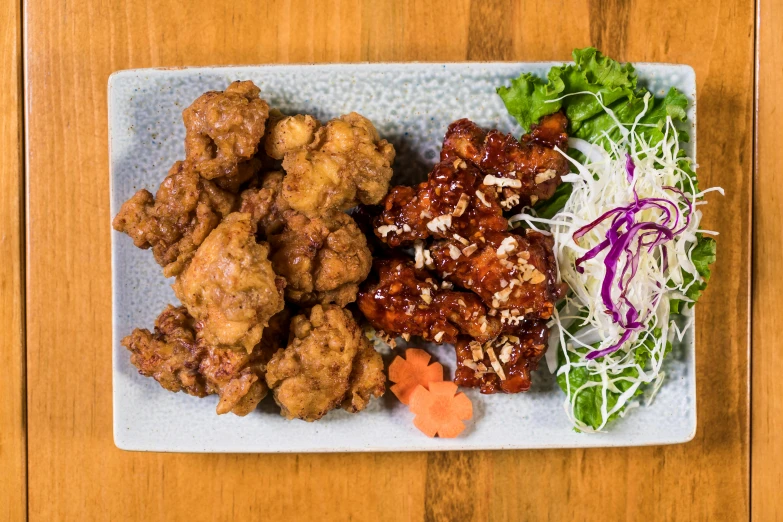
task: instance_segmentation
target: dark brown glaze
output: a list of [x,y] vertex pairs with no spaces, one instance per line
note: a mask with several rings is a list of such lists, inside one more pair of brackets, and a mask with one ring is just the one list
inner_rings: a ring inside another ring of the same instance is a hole
[[[461,244],[452,240],[436,242],[430,250],[437,272],[451,282],[476,293],[489,306],[500,311],[501,320],[506,323],[516,323],[518,318],[547,319],[551,316],[555,302],[562,296],[563,287],[555,281],[556,269],[551,240],[548,236],[530,230],[524,235],[501,232],[490,232],[484,236],[484,241],[476,242],[476,251],[469,255]],[[455,257],[461,247],[462,253]]]
[[[455,346],[457,365],[454,382],[460,386],[478,388],[482,394],[492,394],[497,392],[516,393],[527,391],[531,385],[530,372],[537,369],[538,363],[546,351],[549,332],[543,321],[525,321],[513,334],[502,335],[491,343],[488,343],[481,348],[482,356],[478,357],[479,361],[475,360],[470,337],[461,336]],[[498,375],[493,367],[488,348],[492,349],[503,371],[503,379]],[[511,347],[507,362],[502,362],[501,356],[505,346]],[[478,361],[484,366],[475,369],[466,365],[478,365]]]
[[563,115],[558,113],[546,117],[519,141],[515,137],[493,130],[486,132],[469,120],[459,120],[451,124],[444,139],[441,159],[457,156],[476,165],[483,174],[519,181],[520,186],[499,188],[495,184],[494,189],[502,193],[501,200],[507,209],[523,204],[529,204],[550,198],[561,181],[561,176],[567,174],[569,170],[568,161],[552,147],[556,145],[564,147],[567,139],[565,132],[567,121]]
[[430,237],[451,238],[456,234],[463,238],[468,238],[478,232],[507,230],[508,226],[507,220],[502,216],[502,209],[497,199],[497,192],[482,186],[483,175],[476,167],[457,157],[437,164],[429,175],[428,180],[415,187],[398,186],[392,189],[383,202],[383,211],[374,221],[376,235],[392,248]]
[[412,262],[400,258],[375,260],[374,271],[378,279],[364,286],[357,299],[358,308],[373,327],[393,336],[404,335],[413,335],[437,342],[453,343],[461,333],[486,341],[496,337],[502,328],[499,319],[487,316],[487,309],[475,294],[444,289],[428,272],[416,268]]

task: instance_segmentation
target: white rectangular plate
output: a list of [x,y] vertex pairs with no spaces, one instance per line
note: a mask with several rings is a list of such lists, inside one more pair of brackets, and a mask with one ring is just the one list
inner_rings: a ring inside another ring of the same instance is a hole
[[[625,446],[678,443],[692,439],[696,426],[696,412],[693,328],[665,368],[667,381],[651,406],[633,409],[606,433],[589,435],[572,432],[563,409],[564,395],[543,363],[528,394],[483,396],[474,390],[466,391],[474,403],[474,416],[465,432],[457,439],[427,438],[412,425],[412,415],[390,392],[357,415],[335,410],[316,423],[282,419],[271,397],[265,399],[257,411],[245,417],[215,415],[216,397],[201,399],[165,391],[152,378],[140,377],[119,341],[136,327],[152,328],[156,315],[175,297],[150,252],[135,248],[128,237],[112,232],[113,285],[113,372],[114,436],[117,447],[129,450],[191,452],[332,452],[451,450]],[[112,217],[134,192],[145,187],[154,193],[172,163],[184,157],[182,110],[204,91],[224,89],[232,80],[252,79],[260,88],[264,99],[285,113],[311,113],[323,121],[355,110],[374,122],[382,136],[394,144],[398,154],[394,167],[397,179],[423,178],[436,161],[445,129],[452,120],[467,117],[485,127],[521,134],[494,90],[526,70],[543,76],[554,63],[456,63],[452,64],[379,64],[266,66],[121,71],[109,80],[109,114]],[[695,126],[695,76],[690,66],[640,63],[638,70],[641,82],[660,96],[672,85],[691,98],[690,120]],[[439,348],[433,357],[453,373],[454,355],[449,348]],[[695,142],[688,144],[690,154],[695,154]]]

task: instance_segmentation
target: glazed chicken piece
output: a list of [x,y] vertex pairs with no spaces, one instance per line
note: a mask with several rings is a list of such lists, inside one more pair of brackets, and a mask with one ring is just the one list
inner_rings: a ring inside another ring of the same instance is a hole
[[251,214],[251,219],[257,228],[257,234],[264,239],[269,235],[280,233],[285,224],[283,213],[290,208],[282,195],[282,188],[284,173],[277,171],[262,174],[258,180],[254,182],[240,194],[239,212]]
[[385,140],[380,139],[378,132],[370,121],[355,112],[330,121],[316,131],[313,141],[307,147],[285,153],[283,167],[287,174],[284,181],[283,193],[289,205],[294,209],[310,217],[316,217],[335,210],[345,210],[360,204],[377,204],[388,191],[388,184],[392,174],[391,165],[396,155],[393,146]]
[[160,186],[155,197],[146,190],[140,190],[132,198],[125,202],[113,221],[113,229],[130,235],[136,246],[144,249],[151,248],[155,259],[164,269],[164,276],[169,277],[179,274],[190,260],[198,247],[225,216],[233,210],[237,199],[234,195],[221,189],[211,182],[200,177],[191,164],[179,161],[175,163]]
[[234,184],[239,177],[246,176],[245,181],[253,175],[241,169],[239,165],[252,159],[256,154],[265,130],[265,123],[269,114],[269,108],[266,102],[259,98],[260,90],[250,81],[232,82],[224,92],[211,91],[202,95],[183,111],[183,118],[186,129],[185,147],[187,160],[194,164],[196,170],[204,179],[233,178]]
[[386,389],[382,358],[372,347],[349,312],[333,305],[315,305],[308,315],[295,316],[291,323],[291,340],[287,348],[279,350],[272,358],[267,366],[266,381],[281,409],[281,414],[289,419],[297,418],[309,421],[318,420],[331,410],[341,406],[347,411],[357,412],[363,409],[372,397],[381,397]]
[[517,324],[523,319],[547,319],[551,316],[555,302],[563,296],[564,285],[556,283],[556,266],[550,237],[528,229],[524,235],[501,232],[486,233],[485,242],[472,243],[467,249],[454,240],[437,242],[429,249],[437,272],[453,283],[474,292],[490,307],[498,312],[502,322],[506,324]]
[[290,301],[303,306],[334,303],[342,307],[355,300],[359,283],[365,280],[371,268],[372,258],[364,235],[349,215],[337,211],[328,217],[310,218],[291,209],[283,213],[284,227],[280,233],[267,236],[272,253],[270,257],[275,273],[286,279],[285,297]]
[[320,127],[320,121],[309,115],[286,116],[276,109],[271,109],[264,142],[265,150],[268,156],[281,161],[287,153],[303,149],[312,143],[315,138],[315,133]]
[[546,351],[549,333],[544,321],[524,321],[514,333],[505,334],[483,345],[479,342],[463,336],[456,343],[457,366],[454,382],[460,386],[480,388],[482,394],[491,394],[501,391],[507,393],[516,393],[529,390],[531,385],[530,372],[537,369],[538,363]]
[[399,186],[392,189],[383,202],[383,211],[374,220],[375,234],[384,242],[393,248],[433,236],[442,238],[455,239],[465,242],[474,235],[489,231],[506,231],[509,223],[504,219],[495,189],[482,186],[483,175],[476,167],[459,158],[455,158],[440,162],[428,176],[428,180],[415,187]]
[[404,259],[376,259],[374,266],[379,281],[365,285],[359,294],[357,304],[368,322],[375,328],[395,337],[401,335],[408,338],[412,335],[436,342],[455,343],[458,335],[463,334],[486,341],[497,336],[502,328],[499,319],[487,315],[487,309],[475,294],[448,290],[438,283],[424,270],[415,268],[413,263]]
[[176,295],[189,311],[203,326],[199,333],[209,345],[225,348],[245,349],[249,353],[259,341],[270,318],[282,310],[284,306],[283,296],[284,280],[276,276],[268,258],[269,248],[267,243],[256,243],[255,230],[250,214],[237,212],[229,215],[204,241],[196,252],[190,264],[177,278],[172,287]]
[[508,210],[521,205],[532,204],[550,198],[561,181],[561,177],[569,172],[569,165],[564,156],[552,147],[556,145],[563,151],[567,150],[566,118],[561,112],[544,117],[539,125],[534,125],[529,133],[519,141],[511,135],[506,135],[496,130],[486,132],[470,120],[462,119],[451,124],[444,139],[441,160],[450,160],[457,157],[470,162],[484,173],[483,183],[500,194],[502,207]]
[[[154,334],[147,330],[137,329],[121,342],[131,353],[131,363],[138,368],[142,375],[155,378],[165,389],[175,392],[181,391],[199,397],[215,394],[219,395],[217,414],[233,413],[242,417],[253,410],[268,391],[264,378],[265,365],[278,348],[285,345],[265,332],[264,339],[251,353],[209,346],[197,338],[195,321],[184,307],[176,307],[169,305],[160,315],[156,321]],[[284,310],[269,322],[276,324],[285,324],[289,317]],[[271,333],[278,331],[272,328]]]

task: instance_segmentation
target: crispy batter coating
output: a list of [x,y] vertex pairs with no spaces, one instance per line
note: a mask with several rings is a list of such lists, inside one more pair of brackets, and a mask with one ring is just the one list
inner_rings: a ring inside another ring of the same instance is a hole
[[315,138],[315,133],[320,127],[320,121],[309,115],[286,116],[275,109],[271,109],[264,142],[265,150],[269,157],[280,160],[288,153],[305,148],[312,143]]
[[220,221],[232,211],[236,202],[236,196],[221,189],[211,182],[200,177],[189,163],[180,161],[174,164],[158,190],[155,198],[146,190],[141,190],[125,202],[113,221],[115,230],[129,234],[136,246],[144,249],[151,248],[156,261],[164,268],[164,276],[169,277],[179,274],[192,257],[197,248]]
[[281,344],[274,334],[287,327],[288,314],[284,310],[269,321],[276,327],[264,332],[264,338],[251,353],[209,346],[196,336],[195,321],[183,306],[177,307],[169,305],[160,315],[156,321],[154,334],[138,328],[121,342],[131,353],[131,363],[139,369],[139,373],[155,378],[165,389],[175,392],[181,391],[199,397],[217,393],[220,399],[217,408],[217,414],[233,413],[242,417],[253,410],[268,391],[264,378],[266,364],[276,350],[286,344],[284,339]]
[[272,251],[271,260],[275,272],[286,279],[285,295],[288,300],[304,306],[333,303],[343,306],[355,300],[359,283],[365,280],[371,268],[372,258],[364,235],[349,215],[340,212],[321,218],[309,218],[293,210],[289,210],[283,213],[284,228],[280,233],[269,235],[268,240]]
[[350,313],[334,305],[315,305],[308,315],[295,316],[291,323],[291,341],[286,349],[278,351],[268,363],[266,381],[281,409],[281,414],[290,419],[297,418],[309,421],[318,420],[331,410],[341,406],[348,411],[357,412],[364,408],[372,396],[381,397],[385,390],[385,378],[382,359],[363,335]]
[[224,92],[211,91],[202,95],[183,111],[183,118],[186,129],[185,147],[187,160],[194,164],[197,172],[206,179],[238,176],[240,163],[250,160],[256,153],[264,132],[269,110],[267,103],[259,97],[260,90],[250,81],[239,81],[231,83]]
[[511,135],[505,135],[497,130],[485,131],[469,120],[463,119],[451,124],[444,139],[441,156],[443,160],[459,157],[477,166],[486,176],[483,182],[502,194],[501,204],[508,209],[550,198],[561,181],[561,176],[569,172],[569,162],[552,147],[557,144],[564,151],[567,141],[566,127],[567,121],[564,115],[557,113],[543,118],[539,125],[533,127],[532,132],[519,141]]
[[280,233],[285,224],[283,213],[290,208],[282,195],[282,188],[284,173],[279,171],[273,171],[262,174],[258,180],[240,194],[240,212],[250,213],[252,221],[256,226],[258,235],[265,238],[272,234]]
[[486,342],[500,334],[502,326],[498,319],[487,314],[487,309],[475,294],[444,289],[427,271],[416,269],[412,262],[399,258],[387,259],[375,259],[374,268],[379,280],[364,285],[356,301],[364,316],[373,327],[393,336],[413,335],[437,342],[454,343],[458,335],[466,334]]
[[199,372],[199,365],[206,351],[205,347],[196,341],[193,319],[184,307],[175,307],[169,304],[156,320],[154,334],[145,329],[136,329],[122,340],[121,344],[131,352],[130,361],[142,375],[154,378],[164,388],[173,392],[183,391],[192,396],[203,397],[209,394],[205,380]]
[[509,227],[504,217],[494,189],[488,189],[482,185],[483,176],[477,168],[458,158],[440,162],[428,176],[428,180],[415,187],[399,186],[392,189],[383,202],[383,212],[374,219],[375,233],[382,241],[392,247],[409,244],[414,241],[432,236],[443,238],[471,238],[474,234],[493,230],[502,231]]
[[371,122],[358,114],[352,113],[332,120],[317,130],[313,141],[305,148],[286,153],[282,166],[287,173],[282,192],[292,208],[310,217],[314,217],[336,210],[345,210],[360,203],[377,204],[388,191],[388,184],[392,174],[391,165],[395,156],[394,148],[387,140],[382,140]]
[[435,242],[430,251],[437,271],[453,283],[476,293],[490,307],[500,311],[501,320],[505,323],[516,323],[525,316],[529,319],[547,319],[551,316],[555,302],[562,297],[563,285],[556,283],[556,266],[550,237],[528,229],[525,235],[502,232],[489,232],[484,237],[486,242],[478,242],[476,250],[468,256],[460,250],[461,244],[452,240]]
[[[457,365],[454,382],[463,387],[479,387],[482,394],[491,394],[500,391],[507,393],[516,393],[529,390],[531,385],[530,372],[537,369],[538,363],[546,351],[549,332],[544,321],[525,321],[513,334],[509,333],[483,345],[466,337],[461,337],[455,346]],[[499,365],[501,374],[496,370]]]
[[172,287],[176,295],[203,327],[199,332],[207,344],[223,348],[246,349],[249,353],[259,341],[270,318],[284,308],[283,296],[284,280],[275,275],[268,257],[269,248],[266,243],[256,243],[255,230],[250,214],[237,212],[229,215],[204,241],[195,254],[190,264],[177,278]]

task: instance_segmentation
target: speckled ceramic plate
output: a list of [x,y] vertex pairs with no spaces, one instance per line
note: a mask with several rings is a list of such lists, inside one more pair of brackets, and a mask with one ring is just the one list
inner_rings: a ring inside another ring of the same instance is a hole
[[[474,404],[474,416],[463,435],[455,439],[428,439],[413,426],[411,413],[389,393],[358,415],[335,410],[319,422],[287,421],[280,416],[271,396],[266,398],[255,412],[245,417],[215,415],[216,397],[201,399],[165,391],[152,379],[139,376],[119,340],[137,327],[152,328],[157,313],[176,298],[149,251],[136,249],[128,237],[112,231],[113,289],[113,368],[114,436],[117,447],[129,450],[192,452],[309,452],[450,450],[622,446],[676,443],[691,440],[696,430],[696,411],[693,328],[665,369],[667,381],[651,406],[633,409],[606,434],[578,434],[571,430],[563,408],[564,396],[544,364],[535,375],[533,388],[525,394],[483,396],[473,390],[467,391]],[[374,122],[382,136],[393,143],[398,154],[394,167],[398,181],[423,178],[436,160],[443,135],[449,122],[466,116],[481,125],[519,134],[520,130],[506,112],[494,89],[525,70],[543,75],[554,63],[464,63],[456,64],[378,64],[267,66],[122,71],[111,76],[109,83],[109,114],[112,217],[131,194],[144,187],[154,192],[173,161],[184,157],[182,110],[204,91],[224,89],[232,80],[251,79],[261,88],[263,98],[284,112],[313,114],[323,121],[355,110]],[[695,99],[695,78],[692,68],[680,65],[638,64],[640,81],[660,95],[672,85]],[[435,358],[453,372],[453,353],[446,347],[435,349]],[[689,116],[695,123],[695,107],[692,103]]]

